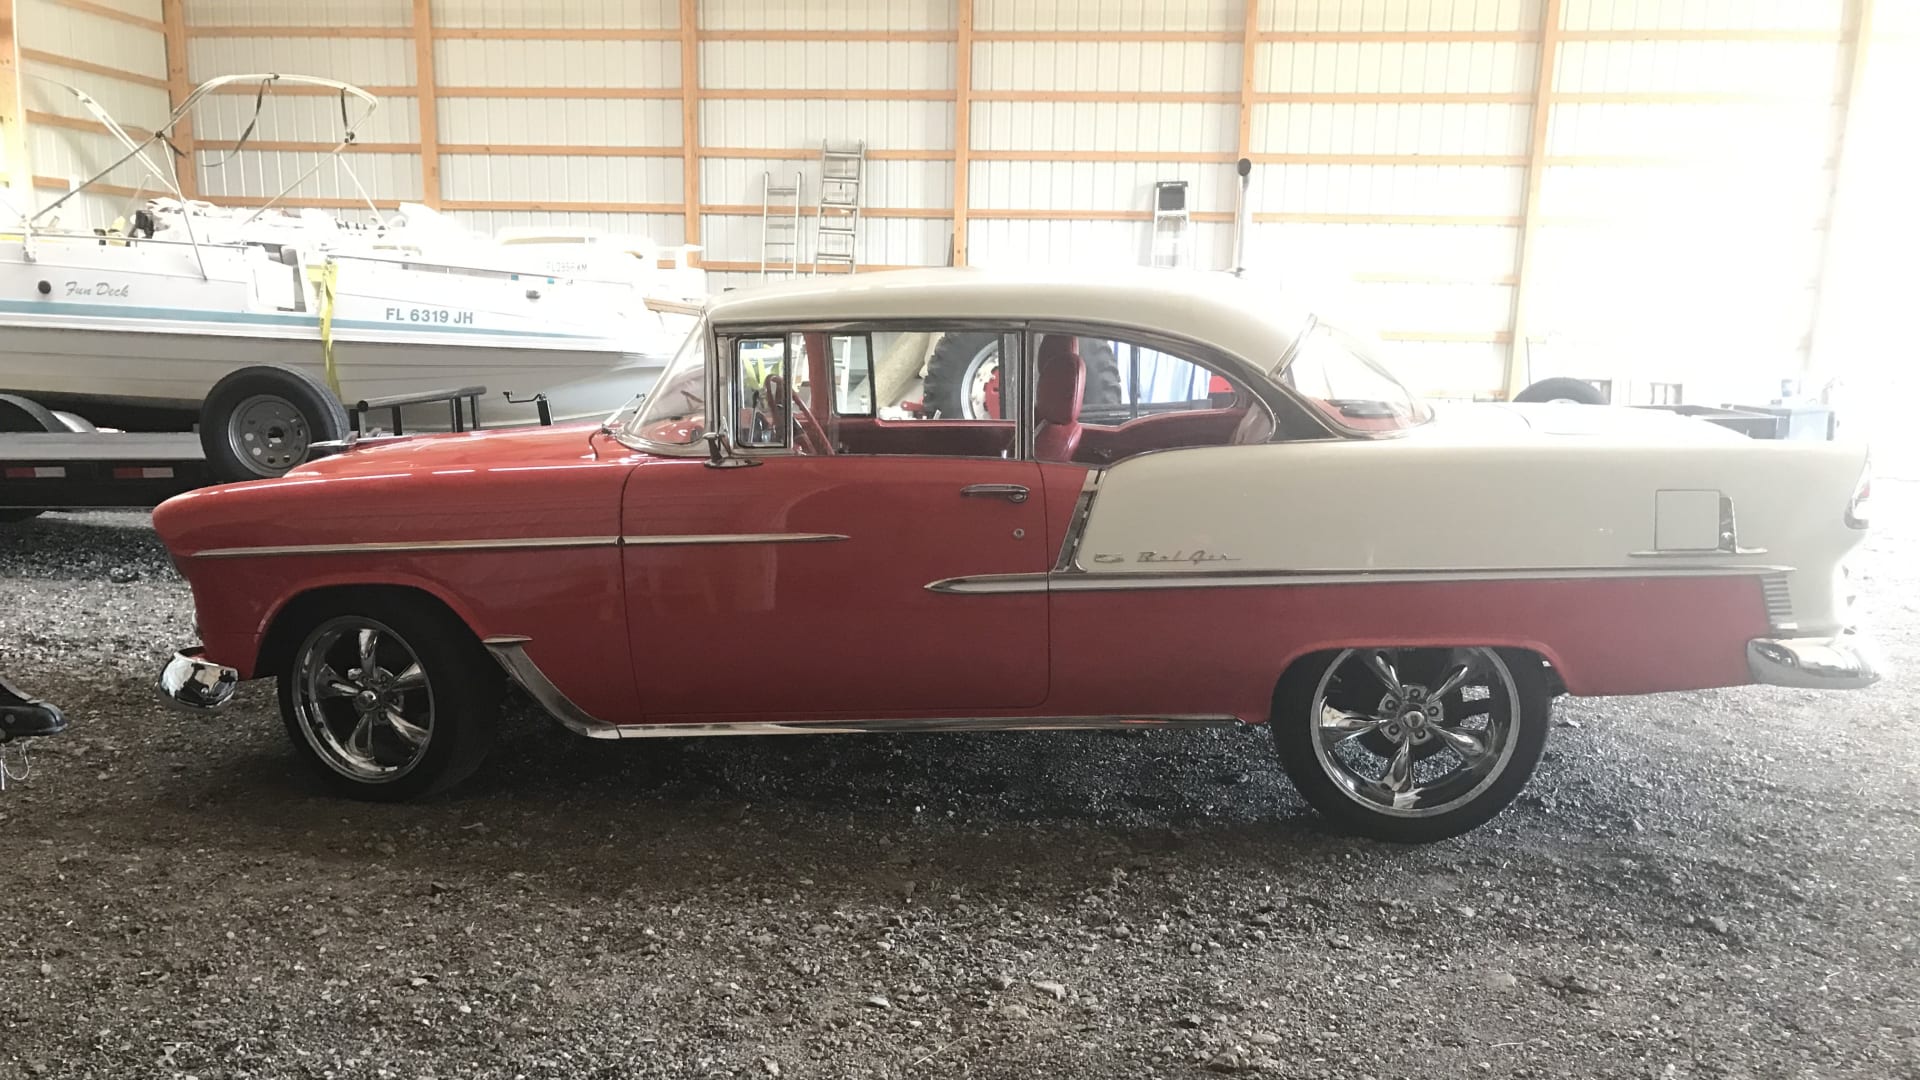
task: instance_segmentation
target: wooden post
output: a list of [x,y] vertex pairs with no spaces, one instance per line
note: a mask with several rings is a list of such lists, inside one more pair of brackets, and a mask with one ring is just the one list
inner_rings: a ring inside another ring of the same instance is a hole
[[1544,167],[1550,114],[1555,95],[1553,89],[1560,31],[1562,0],[1543,0],[1543,11],[1539,37],[1530,142],[1528,146],[1523,205],[1520,218],[1509,345],[1503,380],[1503,396],[1509,400],[1525,386],[1528,375],[1523,359],[1527,350],[1529,286],[1535,269],[1533,251]]
[[1237,158],[1251,157],[1251,128],[1256,92],[1258,49],[1260,45],[1259,24],[1259,0],[1245,0],[1244,22],[1241,40],[1242,52],[1242,74],[1239,104]]
[[[690,246],[701,242],[700,176],[700,92],[699,61],[699,0],[679,0],[679,32],[681,47],[681,82],[684,242]],[[699,265],[701,253],[688,252],[688,265]]]
[[[189,64],[189,36],[184,14],[184,0],[163,0],[161,5],[167,75],[166,80],[170,108],[176,108],[190,94],[193,87]],[[180,155],[176,160],[176,171],[182,193],[189,198],[197,197],[198,168],[191,114],[181,118],[174,129],[172,141]]]
[[0,0],[0,138],[4,151],[5,181],[12,194],[14,208],[23,214],[31,213],[34,203],[32,177],[24,125],[25,112],[21,98],[21,78],[19,69],[14,0]]
[[441,206],[442,192],[440,177],[434,44],[430,0],[414,0],[412,34],[415,46],[416,64],[415,78],[418,118],[423,204],[436,210]]
[[1854,141],[1855,106],[1863,85],[1868,50],[1872,36],[1874,0],[1855,0],[1854,20],[1847,37],[1847,81],[1842,100],[1838,139],[1832,164],[1833,176],[1826,203],[1825,222],[1811,308],[1812,321],[1802,362],[1802,374],[1813,372],[1826,334],[1828,321],[1822,309],[1827,293],[1827,282],[1833,271],[1833,236],[1837,222],[1841,187],[1845,181],[1849,147]]
[[956,19],[955,112],[952,196],[953,202],[952,231],[952,263],[956,266],[968,266],[967,238],[969,217],[970,121],[972,98],[972,53],[974,38],[974,0],[956,0]]

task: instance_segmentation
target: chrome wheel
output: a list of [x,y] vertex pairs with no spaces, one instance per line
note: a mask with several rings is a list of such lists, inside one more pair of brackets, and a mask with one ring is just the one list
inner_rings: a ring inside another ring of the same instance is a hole
[[264,478],[280,476],[304,460],[312,439],[306,418],[292,402],[278,396],[261,394],[245,398],[231,413],[227,422],[227,440],[235,456],[249,469]]
[[1395,817],[1425,817],[1443,814],[1471,802],[1500,777],[1513,757],[1520,729],[1521,699],[1512,670],[1496,650],[1478,647],[1453,649],[1349,649],[1339,653],[1318,680],[1309,710],[1314,758],[1339,792],[1368,810]]
[[323,623],[309,635],[297,653],[290,677],[294,681],[292,700],[297,728],[326,766],[348,779],[366,783],[387,783],[406,775],[424,758],[433,735],[435,715],[434,690],[413,648],[386,624],[359,616],[339,616]]

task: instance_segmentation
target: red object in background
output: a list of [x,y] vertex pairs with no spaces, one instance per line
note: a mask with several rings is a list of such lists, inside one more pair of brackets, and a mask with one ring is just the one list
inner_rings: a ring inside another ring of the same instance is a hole
[[1005,419],[1002,409],[1002,403],[1000,391],[1000,373],[997,369],[989,378],[984,389],[984,411],[987,417]]

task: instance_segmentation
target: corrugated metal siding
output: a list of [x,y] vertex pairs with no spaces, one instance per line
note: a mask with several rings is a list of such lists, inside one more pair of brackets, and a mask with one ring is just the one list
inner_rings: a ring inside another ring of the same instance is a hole
[[[700,0],[698,133],[681,132],[679,0],[433,0],[435,82],[490,94],[438,94],[439,195],[479,229],[552,220],[680,241],[680,214],[619,212],[618,206],[683,204],[683,137],[698,135],[702,240],[708,262],[758,265],[762,175],[801,171],[809,206],[817,197],[819,143],[866,140],[870,151],[861,255],[864,265],[944,263],[951,237],[958,3],[973,4],[968,235],[971,262],[1147,262],[1153,182],[1189,182],[1191,266],[1220,267],[1228,262],[1239,140],[1244,0]],[[1787,369],[1803,356],[1825,238],[1845,74],[1848,0],[1563,0],[1553,92],[1528,275],[1531,340],[1516,350],[1539,367],[1617,355],[1622,334],[1662,373],[1728,363]],[[1256,157],[1247,261],[1257,269],[1308,281],[1376,327],[1419,387],[1450,393],[1487,393],[1499,387],[1512,323],[1543,0],[1262,0],[1254,65],[1248,150]],[[260,26],[259,36],[198,38],[190,48],[191,76],[276,68],[401,89],[415,82],[411,36],[285,37],[273,27],[407,28],[412,0],[186,0],[191,26]],[[44,49],[163,78],[161,35],[41,0],[19,0],[22,26]],[[200,150],[206,192],[260,196],[316,159],[314,150]],[[338,129],[330,98],[272,98],[251,137],[262,142],[318,144]],[[346,159],[378,199],[421,198],[420,155],[379,149]],[[77,81],[136,124],[165,114],[163,90],[88,76]],[[370,144],[413,144],[420,138],[415,99],[395,92],[359,136]],[[233,141],[254,116],[251,96],[219,96],[198,117],[198,138]],[[33,133],[41,162],[75,163],[106,137],[51,128]],[[305,198],[352,198],[355,190],[328,165],[298,192]],[[158,0],[107,0],[120,10],[158,19]],[[605,38],[541,39],[541,33],[597,31]],[[716,288],[758,277],[718,270]],[[664,154],[609,153],[619,147],[665,148]],[[31,107],[72,114],[41,95]]]
[[[111,68],[151,80],[165,78],[164,40],[159,33],[91,12],[39,0],[17,0],[15,32],[19,49]],[[45,80],[66,84],[84,91],[124,125],[146,128],[164,122],[169,110],[167,91],[143,83],[75,69],[50,59],[26,57],[21,60],[22,108],[30,113],[44,113],[92,124],[91,116],[72,95]],[[27,166],[33,177],[76,182],[90,176],[125,153],[120,144],[103,130],[86,130],[33,121],[27,118]],[[131,196],[90,191],[68,201],[56,213],[61,226],[83,228],[107,227],[127,211]],[[102,183],[133,189],[157,189],[136,162],[113,170]],[[143,18],[158,19],[158,0],[117,0],[104,6]],[[60,190],[34,185],[34,207],[45,206],[60,196]],[[162,152],[150,152],[158,165]]]

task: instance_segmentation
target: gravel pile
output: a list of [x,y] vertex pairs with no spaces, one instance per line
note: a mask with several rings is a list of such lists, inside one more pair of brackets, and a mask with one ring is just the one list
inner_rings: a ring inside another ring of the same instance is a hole
[[1877,491],[1881,524],[1861,565],[1864,604],[1898,675],[1874,691],[1845,696],[1763,689],[1562,703],[1542,772],[1517,806],[1474,836],[1421,849],[1387,847],[1328,834],[1291,792],[1262,732],[777,738],[589,743],[517,709],[492,766],[450,797],[397,808],[334,801],[294,765],[264,683],[215,720],[167,712],[148,689],[164,655],[193,636],[188,594],[140,515],[56,516],[0,530],[0,670],[68,710],[74,729],[33,753],[33,776],[0,799],[0,1077],[1164,1077],[1920,1077],[1920,734],[1908,688],[1920,680],[1920,486],[1886,483]]

